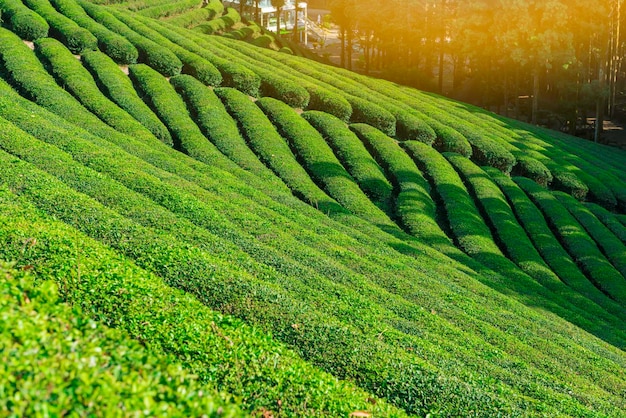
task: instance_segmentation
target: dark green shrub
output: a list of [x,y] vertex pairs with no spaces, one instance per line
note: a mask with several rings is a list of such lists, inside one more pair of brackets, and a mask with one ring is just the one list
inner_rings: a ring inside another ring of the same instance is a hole
[[170,41],[165,37],[148,27],[128,13],[118,12],[114,15],[131,29],[155,42],[160,46],[174,53],[183,64],[182,72],[191,75],[195,77],[205,84],[210,85],[219,85],[222,80],[221,74],[211,63],[200,56],[184,49]]
[[592,203],[586,203],[587,208],[614,234],[626,245],[626,227],[621,223],[616,215],[610,212],[604,208],[596,204]]
[[278,52],[282,53],[291,54],[289,55],[294,55],[293,51],[288,47],[281,47]]
[[297,161],[288,146],[272,124],[261,110],[245,95],[235,90],[226,88],[219,88],[214,91],[221,100],[229,114],[237,121],[241,133],[250,147],[262,162],[278,175],[292,190],[295,195],[325,213],[347,212],[347,211],[320,189],[311,179],[307,173]]
[[96,50],[98,47],[98,41],[89,31],[79,26],[76,23],[55,10],[53,6],[46,0],[26,0],[24,3],[44,18],[50,26],[50,36],[57,38],[62,42],[76,55],[88,50]]
[[329,114],[318,111],[306,111],[301,116],[310,123],[323,137],[333,150],[335,154],[360,187],[378,207],[387,213],[392,214],[392,196],[393,188],[385,176],[381,168],[372,157],[358,138],[343,121]]
[[262,98],[256,102],[289,145],[315,182],[322,187],[325,191],[345,208],[360,217],[377,225],[395,226],[387,216],[369,200],[335,156],[320,134],[304,119],[299,116],[295,111],[285,104],[272,98]]
[[51,72],[59,82],[70,92],[88,109],[108,124],[121,132],[137,137],[150,138],[152,134],[133,118],[106,98],[99,90],[95,82],[90,74],[71,53],[64,45],[52,38],[43,38],[35,42],[36,51],[50,67]]
[[527,177],[533,180],[543,187],[547,187],[552,182],[553,178],[549,169],[542,163],[534,158],[523,155],[517,156],[517,164],[513,167],[512,175]]
[[27,7],[20,0],[3,0],[0,4],[0,13],[2,21],[6,22],[9,26],[20,38],[31,41],[40,38],[48,36],[49,26],[45,19]]
[[223,80],[223,85],[233,87],[251,96],[256,97],[259,91],[260,79],[256,74],[243,65],[222,58],[214,54],[211,49],[205,48],[190,39],[192,32],[190,32],[172,25],[166,25],[161,22],[151,21],[146,19],[141,22],[166,37],[171,41],[193,53],[197,54],[213,64],[221,73]]
[[352,108],[349,102],[341,95],[313,84],[312,83],[304,86],[309,93],[310,99],[307,108],[309,110],[318,110],[332,115],[340,119],[345,122],[349,120],[352,113]]
[[570,194],[579,200],[585,200],[589,190],[587,186],[572,172],[560,169],[552,169],[553,179],[552,187],[557,190],[563,191]]
[[[622,307],[603,293],[590,282],[558,240],[550,228],[543,214],[513,180],[498,170],[492,167],[484,167],[485,170],[505,194],[520,223],[545,261],[566,285],[586,298],[594,302],[603,309],[620,318],[624,317],[626,313]],[[585,302],[574,296],[567,296],[571,301],[597,315],[602,316],[597,307],[590,306]]]
[[186,75],[180,75],[170,79],[170,83],[184,99],[193,118],[207,138],[224,154],[244,169],[252,172],[265,180],[274,184],[278,187],[285,188],[284,184],[262,163],[246,144],[240,134],[236,123],[227,112],[222,103],[212,90],[208,88],[194,78]]
[[141,99],[135,91],[129,78],[121,71],[116,63],[106,55],[100,52],[92,51],[82,55],[82,60],[83,64],[92,75],[100,88],[106,96],[131,115],[158,138],[163,142],[169,145],[173,144],[170,133],[160,120]]
[[112,14],[104,8],[95,5],[84,0],[78,0],[80,4],[89,15],[95,20],[105,26],[112,31],[124,37],[132,43],[137,49],[139,53],[139,61],[145,63],[165,76],[172,76],[180,74],[183,65],[173,52],[138,34],[123,23]]
[[162,18],[179,14],[193,8],[200,7],[202,4],[203,0],[179,0],[177,1],[173,1],[162,4],[144,8],[136,12],[137,14],[154,19]]
[[[560,192],[553,192],[554,195],[584,228],[587,232],[589,237],[593,239],[607,259],[623,277],[626,277],[626,248],[620,239],[615,236],[589,209],[570,195]],[[626,281],[623,286],[626,294]]]
[[356,123],[365,123],[379,130],[389,136],[395,136],[396,132],[396,118],[389,112],[378,105],[356,96],[345,97],[352,107],[352,113],[350,121]]
[[428,145],[432,145],[436,138],[436,135],[433,129],[424,121],[412,114],[404,111],[399,111],[395,113],[396,119],[396,136],[401,140],[416,140],[424,143]]
[[261,35],[251,41],[251,44],[262,48],[268,48],[273,41],[272,37],[268,35]]
[[113,32],[90,18],[81,6],[74,0],[51,0],[52,3],[59,11],[82,27],[90,31],[98,40],[98,44],[101,50],[117,62],[123,64],[129,64],[136,63],[138,58],[138,51],[127,39]]
[[624,278],[607,260],[580,224],[557,199],[554,195],[531,180],[521,177],[515,177],[515,181],[541,210],[548,221],[552,229],[559,236],[565,247],[595,286],[622,305],[626,307],[626,287],[624,283]]
[[274,74],[272,72],[263,70],[264,71],[257,72],[261,77],[261,82],[260,91],[261,95],[277,99],[287,104],[292,107],[299,108],[306,108],[309,102],[310,98],[308,91],[296,83],[290,80]]
[[452,128],[432,118],[429,118],[429,124],[437,136],[433,144],[434,148],[441,152],[454,152],[469,158],[472,156],[472,147],[464,136]]
[[[168,20],[169,23],[180,27],[187,28],[194,26],[202,22],[213,19],[216,14],[215,10],[208,7],[190,10],[184,13],[169,19]],[[218,1],[219,5],[222,3]]]

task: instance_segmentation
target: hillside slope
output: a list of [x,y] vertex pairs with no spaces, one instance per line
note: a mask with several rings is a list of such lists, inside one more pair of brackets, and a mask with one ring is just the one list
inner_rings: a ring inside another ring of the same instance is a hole
[[[217,415],[290,416],[621,416],[626,408],[626,169],[626,153],[496,116],[474,107],[246,43],[183,28],[193,15],[217,19],[228,10],[203,11],[199,1],[124,2],[111,7],[77,0],[0,0],[0,239],[0,259],[14,264],[1,279],[11,295],[13,276],[32,275],[37,283],[56,282],[60,299],[39,309],[71,321],[94,321],[106,330],[103,351],[114,341],[123,341],[154,365],[160,387],[149,393],[125,392],[123,384],[107,377],[77,380],[70,390],[50,383],[56,372],[50,362],[37,365],[49,377],[8,388],[11,394],[26,391],[36,412],[54,397],[66,399],[67,408],[105,410],[107,405],[93,407],[77,388],[103,386],[133,403],[146,398],[146,413],[171,416],[170,405],[186,405],[178,414],[186,417],[209,405]],[[26,335],[28,343],[43,350],[50,338],[63,339],[59,326]],[[2,303],[2,317],[13,323],[18,302]],[[0,403],[2,413],[20,414],[17,403]],[[24,372],[12,366],[2,372],[19,382]],[[88,332],[75,345],[95,351]],[[31,322],[34,329],[45,329],[48,318]],[[7,347],[26,341],[10,333]],[[132,371],[141,361],[135,360],[123,365]],[[183,382],[172,395],[170,381]]]

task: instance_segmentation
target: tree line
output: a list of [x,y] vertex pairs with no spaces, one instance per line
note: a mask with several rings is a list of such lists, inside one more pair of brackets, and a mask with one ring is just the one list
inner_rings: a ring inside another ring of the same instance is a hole
[[[624,47],[622,0],[473,0],[331,0],[330,7],[334,22],[339,26],[341,45],[341,66],[386,78],[400,83],[457,97],[513,117],[526,118],[529,122],[548,124],[575,134],[590,116],[601,122],[606,115],[613,117],[618,109],[624,81],[622,62]],[[595,136],[597,140],[602,124],[596,123]],[[356,54],[358,67],[353,62]]]

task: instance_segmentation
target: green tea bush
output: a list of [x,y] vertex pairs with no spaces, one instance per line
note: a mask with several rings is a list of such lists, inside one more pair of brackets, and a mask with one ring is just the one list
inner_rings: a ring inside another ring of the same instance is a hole
[[383,171],[357,137],[343,121],[327,113],[313,110],[302,113],[302,117],[318,131],[330,146],[339,160],[369,198],[380,208],[388,214],[392,214],[392,200],[393,188],[385,176]]
[[82,55],[81,60],[86,69],[91,73],[99,87],[107,97],[131,115],[154,135],[166,144],[172,145],[172,139],[170,133],[160,120],[141,99],[135,91],[129,78],[121,71],[116,63],[106,55],[97,51],[92,51]]
[[[190,10],[177,16],[168,19],[169,23],[180,27],[187,28],[194,26],[202,22],[213,19],[216,15],[216,11],[209,7],[202,8]],[[213,3],[217,3],[222,4],[221,2],[214,0]]]
[[193,30],[205,34],[210,35],[223,32],[232,27],[236,23],[241,22],[241,17],[236,9],[228,7],[224,15],[206,22],[200,24],[194,27]]
[[170,41],[156,31],[151,29],[127,13],[116,12],[115,16],[131,29],[155,42],[160,46],[174,53],[183,64],[182,72],[191,75],[195,77],[205,84],[215,86],[220,84],[222,80],[221,74],[215,66],[200,56],[186,50]]
[[82,27],[90,31],[98,40],[98,44],[101,50],[117,62],[121,64],[129,64],[136,63],[138,58],[138,51],[126,38],[113,32],[104,26],[98,23],[88,16],[82,7],[74,0],[51,0],[51,2],[56,8],[59,11]]
[[542,163],[534,158],[523,155],[519,155],[517,158],[517,164],[513,167],[512,175],[527,177],[533,180],[543,187],[547,187],[552,182],[553,178],[549,169]]
[[107,10],[104,8],[88,2],[84,0],[78,0],[82,8],[95,20],[114,32],[122,36],[132,43],[137,49],[139,53],[139,61],[145,63],[165,76],[172,76],[180,74],[183,65],[173,52],[138,34],[123,23]]
[[156,19],[180,14],[190,9],[202,6],[203,0],[179,0],[177,1],[171,1],[161,5],[157,5],[139,10],[136,13],[143,16]]
[[246,144],[239,132],[236,122],[232,119],[215,93],[194,78],[186,75],[181,75],[169,79],[172,85],[185,101],[192,116],[206,137],[210,139],[221,152],[244,169],[252,172],[265,180],[274,184],[278,187],[285,188],[284,184],[262,163]]
[[[555,274],[569,287],[598,305],[608,312],[624,319],[626,313],[622,307],[603,293],[590,282],[558,240],[550,228],[543,214],[513,180],[496,169],[491,167],[485,167],[485,170],[505,194],[518,219],[539,252]],[[588,307],[590,312],[597,312],[598,308]],[[582,306],[582,302],[577,302]]]
[[[623,242],[618,238],[586,207],[571,196],[562,192],[554,192],[553,194],[584,228],[587,232],[590,238],[594,240],[602,252],[615,268],[620,272],[623,277],[626,277],[626,248]],[[626,288],[626,278],[623,286]]]
[[55,10],[48,0],[25,0],[25,4],[46,20],[50,27],[50,35],[58,39],[65,44],[70,51],[75,54],[79,54],[85,51],[98,49],[98,41],[96,37],[73,21]]
[[352,107],[353,112],[351,116],[350,121],[354,123],[362,123],[370,125],[389,136],[395,136],[396,132],[396,118],[388,111],[378,105],[356,96],[351,96],[346,98]]
[[528,179],[516,176],[515,181],[542,211],[553,230],[557,233],[567,250],[581,267],[587,276],[597,288],[605,293],[623,306],[626,306],[626,286],[624,286],[624,277],[609,263],[596,244],[588,235],[580,224],[556,198],[550,192]]
[[552,187],[557,190],[563,191],[570,194],[579,200],[585,200],[590,189],[572,172],[560,168],[552,171],[553,179]]
[[121,132],[137,137],[151,138],[151,133],[136,120],[105,97],[99,90],[95,82],[90,74],[71,53],[64,45],[52,38],[43,38],[35,42],[36,51],[48,65],[53,76],[88,109],[108,124]]
[[619,220],[616,215],[610,212],[604,208],[596,204],[592,203],[586,203],[587,208],[616,236],[626,245],[626,228]]
[[274,125],[314,180],[320,186],[332,197],[344,207],[356,215],[377,225],[395,226],[387,216],[372,203],[337,159],[320,134],[304,119],[299,116],[295,111],[285,104],[272,98],[262,98],[256,102]]
[[254,38],[251,42],[252,45],[263,48],[268,48],[273,41],[272,37],[268,35],[261,35],[261,36]]
[[396,131],[397,137],[402,140],[417,140],[431,146],[437,138],[435,131],[424,121],[409,112],[399,111],[395,115],[397,120]]
[[228,112],[238,124],[241,133],[250,147],[262,162],[278,175],[292,190],[295,195],[325,213],[346,213],[345,209],[320,189],[311,179],[307,173],[296,160],[288,146],[272,124],[261,110],[245,95],[235,90],[227,88],[219,88],[214,90]]
[[29,41],[48,36],[49,26],[45,19],[27,7],[20,0],[3,0],[0,3],[0,11],[1,19],[8,24],[10,29],[21,38]]
[[288,47],[283,47],[279,49],[278,52],[287,54],[292,55],[294,55],[293,51]]
[[428,123],[436,134],[436,138],[433,144],[434,148],[441,152],[454,152],[469,158],[472,156],[472,147],[464,136],[452,128],[432,118],[428,118]]
[[210,49],[204,48],[190,39],[191,32],[185,30],[172,25],[166,25],[161,22],[151,21],[147,19],[140,21],[145,25],[158,32],[176,44],[202,57],[213,64],[221,73],[223,80],[223,85],[236,88],[241,91],[255,98],[258,94],[260,85],[260,78],[253,72],[241,64],[224,59],[214,54]]
[[[0,407],[3,413],[18,416],[35,416],[43,412],[53,415],[62,415],[70,411],[86,415],[114,415],[122,411],[127,414],[164,414],[175,416],[204,415],[214,417],[234,417],[242,413],[233,405],[227,405],[212,388],[202,385],[198,378],[164,355],[156,355],[123,333],[94,321],[77,308],[61,303],[56,283],[49,281],[37,284],[31,275],[0,262],[0,346],[11,355],[5,358],[0,367],[0,378],[5,382]],[[70,277],[60,277],[61,284]],[[35,245],[35,240],[31,238],[30,244]]]

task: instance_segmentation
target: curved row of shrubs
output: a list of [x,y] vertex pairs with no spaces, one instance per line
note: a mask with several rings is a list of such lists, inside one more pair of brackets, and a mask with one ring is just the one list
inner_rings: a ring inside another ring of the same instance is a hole
[[344,208],[331,198],[318,187],[296,160],[288,146],[265,115],[249,98],[239,91],[228,88],[219,88],[214,91],[221,100],[229,114],[238,124],[241,133],[250,147],[262,162],[278,175],[292,190],[295,195],[319,209],[324,213],[347,212]]
[[98,40],[93,34],[59,12],[52,6],[48,0],[25,0],[25,4],[36,12],[47,21],[50,26],[49,34],[64,43],[72,53],[77,54],[90,50],[96,50],[98,47]]
[[219,0],[210,0],[206,6],[197,9],[193,9],[173,17],[167,19],[168,23],[181,27],[186,28],[197,25],[199,23],[205,21],[210,20],[223,13],[224,9],[223,3]]
[[[0,379],[5,382],[0,408],[6,414],[18,416],[37,416],[42,410],[51,415],[61,416],[68,411],[85,415],[114,415],[122,410],[129,414],[197,415],[234,417],[242,413],[233,405],[227,405],[210,386],[201,384],[198,378],[162,354],[154,354],[124,333],[92,320],[78,308],[67,306],[59,296],[58,287],[72,279],[70,271],[56,283],[48,279],[39,284],[31,274],[15,269],[26,265],[15,266],[0,261],[0,344],[8,354],[0,371]],[[6,190],[0,190],[0,219],[6,226],[2,230],[2,234],[22,235],[25,231],[17,228],[10,209],[20,212],[19,221],[25,222],[28,211],[4,203],[16,197]],[[37,236],[41,233],[31,226],[29,231]],[[9,250],[0,256],[5,259],[12,256]],[[5,237],[3,245],[16,245]],[[80,378],[80,390],[73,387]],[[70,249],[60,247],[57,252]]]
[[241,64],[227,60],[218,56],[210,49],[204,48],[191,40],[191,32],[173,25],[148,19],[138,19],[145,25],[154,30],[157,30],[160,34],[176,44],[202,57],[213,64],[220,71],[223,80],[222,85],[229,87],[233,87],[255,98],[258,94],[260,86],[260,78],[253,72]]
[[101,50],[117,62],[121,64],[129,64],[136,63],[138,58],[138,51],[127,39],[117,34],[90,18],[81,6],[74,0],[51,0],[52,3],[59,11],[82,27],[90,31],[98,40],[98,44]]
[[622,305],[626,307],[626,286],[624,278],[608,261],[593,241],[578,222],[558,200],[549,192],[531,180],[516,176],[515,181],[541,210],[551,227],[558,235],[564,246],[594,284],[598,288]]
[[165,76],[172,76],[180,74],[183,64],[173,52],[166,48],[138,34],[116,18],[113,14],[104,8],[91,3],[85,0],[77,0],[83,9],[95,20],[114,32],[122,36],[132,43],[137,49],[139,53],[138,61],[147,64]]
[[151,29],[136,19],[130,14],[120,11],[116,11],[115,16],[132,30],[145,37],[153,41],[162,47],[174,53],[183,64],[182,72],[193,76],[202,82],[207,85],[217,86],[221,84],[222,80],[221,72],[211,63],[200,56],[181,47],[170,41],[156,31]]
[[21,0],[2,0],[0,3],[0,16],[3,22],[8,25],[11,30],[21,38],[30,41],[47,36],[50,28],[48,24],[44,18],[24,5]]
[[317,130],[332,149],[339,160],[366,195],[381,209],[388,214],[392,215],[392,208],[393,188],[382,170],[358,138],[343,121],[330,114],[315,110],[303,112],[302,117]]
[[262,98],[256,102],[289,145],[300,162],[310,174],[314,181],[332,197],[344,207],[353,213],[376,225],[390,227],[396,227],[386,215],[372,203],[337,159],[320,134],[303,118],[287,105],[273,98]]
[[[151,134],[145,127],[108,99],[100,92],[92,76],[80,63],[63,44],[52,38],[43,38],[35,41],[35,49],[37,53],[47,63],[51,73],[65,89],[71,93],[88,109],[106,123],[119,131],[135,137],[149,138]],[[38,72],[38,76],[42,78],[50,76],[41,68]]]
[[626,227],[619,221],[615,215],[604,208],[596,204],[592,203],[586,203],[587,208],[616,236],[626,245]]
[[228,113],[220,100],[213,91],[205,86],[193,77],[186,75],[181,75],[169,79],[172,85],[185,101],[193,119],[208,139],[225,155],[244,169],[252,172],[265,180],[274,184],[278,187],[286,188],[284,184],[265,166],[249,148],[240,134],[236,123]]
[[229,7],[225,9],[225,13],[220,16],[199,24],[193,27],[193,30],[207,35],[211,35],[224,32],[237,23],[241,22],[241,17],[236,9]]
[[113,60],[103,53],[96,51],[92,51],[82,55],[81,60],[86,69],[91,73],[98,86],[105,95],[137,120],[154,135],[165,143],[171,146],[173,143],[170,133],[160,120],[141,99],[137,94],[128,76],[123,72]]
[[[440,245],[447,246],[451,243],[436,223],[436,212],[434,203],[430,196],[430,187],[412,160],[398,145],[394,140],[375,128],[365,124],[351,124],[350,128],[364,144],[367,149],[385,171],[395,187],[396,191],[394,213],[405,229],[411,234],[425,239],[428,243],[438,249]],[[402,144],[406,144],[414,141],[407,141]]]
[[190,9],[201,7],[204,0],[179,0],[175,1],[170,1],[166,3],[140,9],[135,12],[136,13],[143,16],[156,19],[180,14]]
[[[512,179],[496,169],[487,167],[486,171],[506,196],[517,218],[544,259],[557,276],[569,287],[595,303],[608,312],[620,318],[626,318],[626,313],[622,307],[603,293],[591,283],[561,244],[551,229],[542,213],[526,194]],[[593,307],[588,309],[599,317],[604,316]]]
[[571,196],[561,192],[554,192],[553,194],[574,217],[587,232],[589,236],[594,240],[607,259],[624,278],[624,286],[626,289],[626,248],[622,242],[586,207]]

